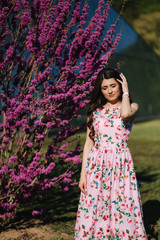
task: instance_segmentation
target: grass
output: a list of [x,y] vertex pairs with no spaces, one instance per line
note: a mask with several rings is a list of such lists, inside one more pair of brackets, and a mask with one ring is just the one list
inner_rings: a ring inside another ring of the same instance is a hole
[[150,239],[160,239],[160,218],[159,214],[160,204],[160,177],[159,179],[160,173],[160,153],[159,149],[160,143],[160,120],[155,120],[153,121],[149,121],[147,122],[134,124],[130,138],[129,145],[132,155],[135,167],[136,174],[138,180],[148,181],[149,182],[140,186],[141,199],[143,205],[144,219],[145,227]]
[[155,121],[151,121],[143,123],[134,124],[130,138],[129,145],[133,158],[138,179],[143,178],[143,180],[153,181],[157,181],[159,179],[160,167],[160,151],[159,153],[160,140],[159,135],[160,137],[160,121],[158,120],[153,120]]
[[[160,180],[159,176],[160,172],[160,154],[159,150],[160,142],[160,120],[155,120],[142,123],[135,123],[133,127],[129,142],[129,146],[132,156],[135,168],[137,179],[143,181],[147,182],[144,184],[139,184],[144,215],[144,222],[146,230],[148,234],[148,240],[153,239],[157,240],[160,235],[160,220],[159,216],[160,202]],[[33,219],[31,212],[32,209],[38,210],[45,209],[45,214],[39,217],[43,225],[47,224],[51,224],[53,232],[59,232],[68,234],[72,240],[73,236],[77,210],[80,195],[80,191],[78,187],[74,187],[74,188],[67,192],[62,192],[58,190],[54,189],[50,189],[49,194],[40,198],[33,199],[29,200],[28,198],[26,205],[18,211],[17,217],[14,221],[22,219],[26,221],[29,219]],[[79,181],[79,176],[81,167],[81,163],[79,166],[73,166],[76,171],[75,175],[72,180]],[[79,138],[83,147],[86,135],[85,131],[84,133],[77,134],[77,138]],[[53,238],[49,240],[63,240],[63,237],[59,236],[59,238]],[[29,207],[28,202],[31,202]],[[75,144],[75,140],[72,145]],[[69,139],[72,140],[72,137]]]

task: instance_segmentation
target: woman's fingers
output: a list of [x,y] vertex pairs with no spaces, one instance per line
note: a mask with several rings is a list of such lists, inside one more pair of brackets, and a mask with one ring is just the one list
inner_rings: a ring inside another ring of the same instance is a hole
[[123,82],[123,81],[119,79],[115,79],[122,84]]
[[83,185],[82,190],[84,194],[87,194],[87,188],[86,184],[87,186],[86,181]]
[[87,194],[87,192],[85,191],[87,191],[86,187],[80,187],[81,191],[85,194]]
[[87,183],[85,181],[84,188],[84,189],[87,194]]
[[126,78],[123,74],[122,72],[120,75],[121,79],[122,77],[123,82],[127,82]]
[[117,81],[121,83],[122,87],[122,91],[124,92],[128,92],[129,91],[128,88],[128,84],[126,79],[124,75],[121,73],[120,76],[122,80],[118,79],[116,79]]
[[80,182],[79,187],[84,194],[87,194],[87,184],[85,183],[81,183]]
[[87,194],[87,191],[86,193],[87,189],[87,179],[86,175],[81,175],[79,183],[79,187],[84,194]]

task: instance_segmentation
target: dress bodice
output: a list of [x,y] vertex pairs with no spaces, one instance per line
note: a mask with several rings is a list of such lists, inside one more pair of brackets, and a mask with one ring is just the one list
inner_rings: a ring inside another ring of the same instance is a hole
[[95,147],[100,148],[98,147],[109,148],[125,148],[127,147],[129,138],[133,123],[133,121],[128,121],[122,120],[121,115],[121,108],[119,107],[117,108],[97,108],[93,113],[93,119],[95,135],[94,137],[95,143]]

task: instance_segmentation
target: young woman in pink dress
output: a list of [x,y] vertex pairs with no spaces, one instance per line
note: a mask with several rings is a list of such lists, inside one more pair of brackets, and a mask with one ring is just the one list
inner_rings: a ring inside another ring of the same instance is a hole
[[86,140],[84,146],[82,164],[79,185],[81,191],[76,220],[74,235],[74,240],[100,240],[105,239],[114,240],[140,240],[147,239],[143,221],[144,220],[140,194],[133,162],[131,154],[127,145],[133,122],[135,115],[138,110],[138,104],[131,101],[127,81],[124,75],[119,73],[113,69],[105,68],[98,74],[90,101],[90,107],[87,113],[87,131]]

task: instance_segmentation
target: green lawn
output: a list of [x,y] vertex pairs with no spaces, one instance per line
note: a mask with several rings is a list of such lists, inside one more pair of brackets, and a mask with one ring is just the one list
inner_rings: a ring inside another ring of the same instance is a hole
[[[159,212],[160,206],[160,120],[156,120],[150,121],[144,123],[140,123],[134,124],[130,138],[129,146],[131,151],[134,162],[137,178],[139,180],[143,180],[149,183],[140,185],[140,189],[141,197],[143,205],[144,217],[144,221],[147,232],[150,236],[155,237],[152,239],[160,239],[160,216]],[[159,225],[155,229],[159,234],[154,235],[152,227],[154,225]]]
[[[135,123],[133,127],[129,142],[129,147],[131,151],[137,177],[139,184],[142,202],[143,206],[144,218],[145,227],[148,235],[148,239],[158,239],[158,231],[160,236],[160,218],[159,214],[160,204],[160,152],[160,120],[155,120],[142,123]],[[80,195],[80,191],[78,186],[67,192],[63,192],[56,190],[50,190],[49,195],[42,197],[44,198],[34,200],[34,209],[40,209],[45,208],[45,215],[39,218],[43,219],[43,224],[52,224],[54,232],[58,231],[67,233],[70,237],[70,239],[73,239],[73,235],[77,210]],[[31,218],[30,206],[19,210],[17,218],[23,218],[23,220]],[[81,165],[77,166],[74,166],[75,173],[74,180],[79,181],[79,177]],[[86,133],[81,133],[76,136],[81,140],[82,148],[85,140]],[[141,185],[139,181],[147,182]],[[32,208],[33,201],[32,199],[31,204]],[[61,236],[59,239],[64,240]]]

